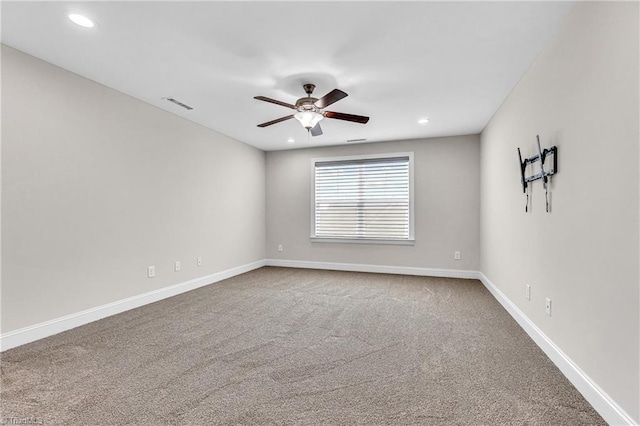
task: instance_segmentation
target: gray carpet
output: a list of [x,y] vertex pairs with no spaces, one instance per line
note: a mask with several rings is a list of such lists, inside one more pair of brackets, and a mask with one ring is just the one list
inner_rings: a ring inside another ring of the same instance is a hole
[[501,307],[479,281],[266,267],[225,281],[93,323],[2,353],[2,418],[34,419],[45,424],[96,425],[228,424],[505,425],[593,425],[606,424],[576,390]]

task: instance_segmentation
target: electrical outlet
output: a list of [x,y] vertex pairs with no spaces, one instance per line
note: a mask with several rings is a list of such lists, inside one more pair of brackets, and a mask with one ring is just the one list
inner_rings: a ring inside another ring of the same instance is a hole
[[284,245],[280,244],[278,246],[278,252],[283,252],[283,246]]
[[546,299],[546,314],[549,316],[551,316],[551,299],[547,298]]
[[459,251],[455,251],[454,254],[454,259],[456,260],[460,260],[461,258],[461,252]]
[[197,263],[196,261],[198,267],[201,267],[202,265],[202,257],[198,257],[197,259]]
[[175,272],[179,272],[181,269],[181,265],[180,261],[176,261],[175,263],[175,267],[174,268]]
[[148,266],[148,278],[152,278],[155,277],[155,266]]
[[531,299],[531,289],[530,285],[526,285],[526,299],[530,301]]

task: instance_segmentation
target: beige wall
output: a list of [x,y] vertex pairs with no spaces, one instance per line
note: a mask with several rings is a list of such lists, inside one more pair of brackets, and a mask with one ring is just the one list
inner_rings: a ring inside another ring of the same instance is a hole
[[[469,270],[478,270],[479,263],[479,135],[379,143],[271,152],[267,152],[267,257],[273,259],[382,265]],[[415,246],[310,242],[310,200],[311,158],[395,152],[414,152],[415,206]],[[461,251],[462,260],[453,260],[455,250]],[[282,244],[285,251],[277,252],[277,245]]]
[[[265,193],[265,169],[263,152],[3,45],[2,54],[2,327],[3,333],[259,260],[264,259]],[[156,279],[146,278],[148,264],[156,266]],[[173,273],[173,262],[182,261],[182,271]],[[197,256],[203,257],[203,267],[196,268]]]
[[[553,41],[546,47],[482,133],[481,269],[541,330],[630,415],[640,422],[640,389],[639,246],[639,130],[638,3],[585,2],[578,3]],[[534,155],[536,134],[540,135],[543,147],[559,146],[559,172],[552,180],[552,213],[546,214],[544,207],[544,191],[540,181],[533,183],[533,209],[529,214],[524,212],[525,199],[521,189],[516,148],[520,147],[526,156]],[[545,297],[552,298],[552,317],[545,315]],[[532,285],[532,301],[525,299],[525,284]]]

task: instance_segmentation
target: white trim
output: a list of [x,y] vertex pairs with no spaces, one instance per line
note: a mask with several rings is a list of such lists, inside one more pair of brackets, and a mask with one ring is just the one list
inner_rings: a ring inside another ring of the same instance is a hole
[[312,158],[312,163],[315,168],[315,163],[320,162],[330,162],[349,161],[353,161],[375,159],[391,159],[401,157],[408,157],[413,156],[414,152],[410,151],[404,152],[379,153],[373,154],[361,154],[345,156],[323,157],[318,157]]
[[479,279],[495,298],[518,323],[602,417],[611,425],[639,425],[620,406],[587,375],[557,346],[509,299],[482,273],[477,271],[379,265],[356,264],[275,259],[267,259],[254,262],[143,294],[118,301],[0,335],[0,350],[6,350],[44,338],[97,320],[189,291],[265,266],[269,266],[394,274],[472,279]]
[[382,265],[358,264],[291,260],[279,259],[266,259],[266,266],[273,266],[297,268],[318,269],[358,272],[383,273],[393,274],[425,276],[471,279],[479,279],[479,272],[475,271],[427,268],[398,266]]
[[586,374],[557,346],[503,293],[480,271],[479,279],[495,298],[518,323],[521,327],[544,352],[600,415],[611,425],[637,425],[630,415],[626,412]]
[[521,327],[545,353],[566,377],[605,420],[611,425],[639,425],[630,416],[556,345],[509,299],[481,272],[475,271],[377,265],[306,261],[278,259],[266,259],[266,265],[283,267],[381,273],[473,279],[479,279],[494,297],[517,322]]
[[358,239],[350,238],[333,238],[315,237],[311,237],[311,242],[316,243],[334,243],[367,244],[376,244],[399,245],[415,245],[415,239],[406,239],[402,240],[396,239],[368,238],[362,238]]
[[265,259],[243,265],[202,277],[114,302],[20,329],[0,335],[0,350],[3,351],[41,339],[106,317],[110,316],[186,292],[265,266]]

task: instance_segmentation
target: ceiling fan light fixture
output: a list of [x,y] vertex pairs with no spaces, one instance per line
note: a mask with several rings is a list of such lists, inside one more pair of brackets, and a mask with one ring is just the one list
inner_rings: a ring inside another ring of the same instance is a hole
[[315,127],[324,117],[323,115],[317,112],[310,110],[304,110],[306,111],[301,111],[295,114],[294,117],[296,119],[302,124],[302,126],[309,130]]

